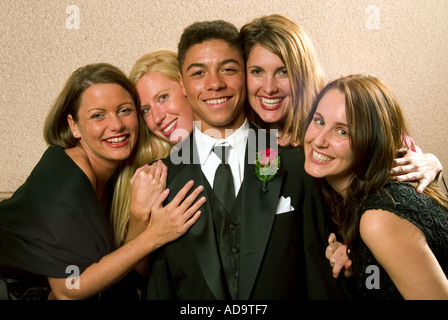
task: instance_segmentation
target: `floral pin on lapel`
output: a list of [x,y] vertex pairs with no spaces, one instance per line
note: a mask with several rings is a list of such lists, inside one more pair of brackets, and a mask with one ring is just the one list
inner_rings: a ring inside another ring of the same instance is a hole
[[263,192],[267,192],[267,183],[273,179],[277,173],[280,166],[280,159],[278,151],[274,149],[269,148],[265,150],[257,152],[256,156],[255,169],[255,173],[259,180],[263,181]]

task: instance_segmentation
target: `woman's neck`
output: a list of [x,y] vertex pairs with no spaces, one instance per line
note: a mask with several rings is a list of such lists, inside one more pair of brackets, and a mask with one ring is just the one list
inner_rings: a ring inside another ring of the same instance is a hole
[[342,179],[338,179],[327,177],[326,180],[332,189],[334,190],[346,201],[348,197],[348,191],[351,179],[351,178]]
[[282,132],[284,127],[284,123],[280,122],[276,122],[272,123],[265,123],[267,129],[272,130],[279,130],[277,131]]

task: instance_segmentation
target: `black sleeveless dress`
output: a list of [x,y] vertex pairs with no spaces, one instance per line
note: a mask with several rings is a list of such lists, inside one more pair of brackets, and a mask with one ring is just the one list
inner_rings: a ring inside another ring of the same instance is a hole
[[[361,215],[366,211],[372,209],[379,209],[389,211],[411,222],[419,228],[425,236],[428,244],[445,273],[448,277],[448,211],[426,195],[417,193],[415,188],[408,183],[392,181],[379,192],[370,196],[367,200],[361,207],[359,211]],[[403,298],[388,275],[358,235],[357,241],[350,247],[349,257],[352,261],[352,267],[359,292],[366,298],[373,300],[401,300]],[[379,289],[372,285],[371,276],[374,272],[371,266],[375,266],[379,272]]]

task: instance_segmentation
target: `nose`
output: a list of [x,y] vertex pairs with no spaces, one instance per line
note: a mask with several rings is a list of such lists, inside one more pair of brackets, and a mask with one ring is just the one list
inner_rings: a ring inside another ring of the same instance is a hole
[[206,88],[209,90],[219,90],[225,87],[225,82],[223,81],[219,72],[210,72],[207,77]]
[[111,118],[110,116],[110,121],[109,123],[111,130],[116,131],[121,131],[124,127],[123,121],[122,121],[121,117],[116,114],[112,114]]
[[326,130],[321,130],[318,135],[314,138],[314,142],[315,146],[320,148],[324,148],[328,147],[328,132],[324,131]]
[[156,125],[160,125],[165,118],[166,116],[166,114],[163,107],[159,106],[153,106],[152,110],[150,111],[152,112],[151,114],[153,118],[153,120]]
[[264,91],[265,91],[267,95],[272,95],[278,92],[278,86],[276,80],[271,76],[270,76],[266,78],[266,81],[264,87]]

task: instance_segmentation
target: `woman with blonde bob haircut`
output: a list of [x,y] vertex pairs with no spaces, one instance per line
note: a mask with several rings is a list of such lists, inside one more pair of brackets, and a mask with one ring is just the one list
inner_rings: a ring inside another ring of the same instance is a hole
[[[241,28],[240,32],[243,38],[245,55],[247,67],[247,95],[251,107],[248,111],[249,118],[261,127],[266,128],[278,129],[288,145],[299,141],[303,122],[310,110],[315,97],[325,84],[323,71],[320,65],[312,42],[302,28],[292,21],[281,15],[274,14],[255,19]],[[265,57],[267,52],[269,61],[279,61],[269,69],[271,62],[267,65],[266,60],[259,60],[258,56]],[[258,79],[263,79],[264,83],[259,84]],[[257,50],[262,54],[256,56]],[[284,85],[283,91],[281,85],[281,81]]]
[[[363,295],[370,299],[448,299],[448,247],[448,199],[436,183],[432,182],[422,193],[418,193],[412,183],[395,181],[390,175],[397,150],[407,146],[404,139],[409,133],[401,110],[396,98],[387,86],[377,78],[363,75],[353,75],[333,81],[322,90],[312,108],[303,140],[305,156],[305,170],[311,175],[322,180],[325,199],[332,209],[332,217],[343,240],[348,246],[354,274],[358,288]],[[372,271],[379,278],[372,282]]]

